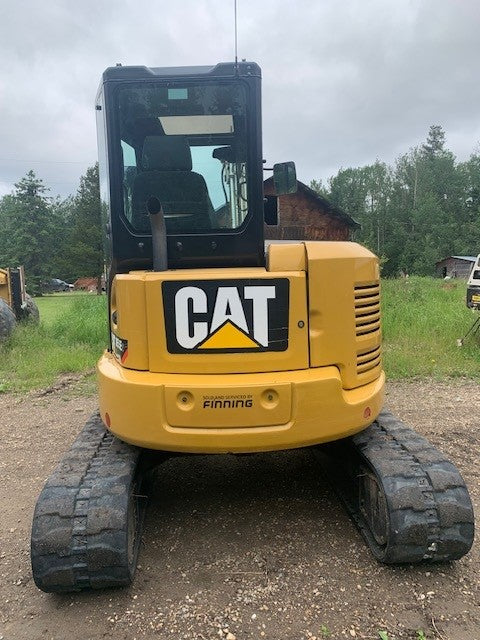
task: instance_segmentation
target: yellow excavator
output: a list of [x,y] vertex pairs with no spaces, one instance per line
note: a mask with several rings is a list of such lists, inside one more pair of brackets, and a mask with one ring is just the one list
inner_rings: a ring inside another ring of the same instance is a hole
[[[312,446],[375,557],[386,563],[445,562],[462,557],[472,546],[474,527],[471,499],[457,468],[429,443],[383,409],[385,380],[381,356],[379,260],[368,250],[353,242],[290,242],[265,245],[261,119],[261,70],[253,61],[181,68],[116,67],[105,70],[96,100],[101,198],[109,213],[107,229],[110,250],[109,309],[110,344],[98,363],[100,410],[90,420],[41,491],[33,519],[31,555],[35,584],[44,591],[59,592],[131,584],[136,567],[150,471],[170,455],[257,452]],[[273,175],[277,195],[292,193],[297,189],[293,162],[274,164]]]
[[26,291],[25,286],[25,272],[23,266],[15,268],[0,268],[0,340],[8,338],[14,329],[17,321],[28,319],[35,322],[39,322],[39,311],[35,302]]

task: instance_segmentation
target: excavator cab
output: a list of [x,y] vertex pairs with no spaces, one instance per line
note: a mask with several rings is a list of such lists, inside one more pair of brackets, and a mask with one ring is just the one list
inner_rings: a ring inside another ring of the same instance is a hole
[[[105,70],[96,102],[101,196],[108,213],[107,232],[110,246],[109,309],[110,345],[98,361],[99,409],[45,485],[37,504],[32,531],[32,563],[35,582],[44,591],[65,591],[131,584],[134,575],[139,546],[148,465],[181,453],[247,453],[313,446],[376,558],[387,563],[450,561],[466,554],[473,541],[473,511],[466,487],[457,469],[427,442],[383,410],[384,382],[381,346],[380,274],[378,259],[359,243],[295,241],[269,245],[265,253],[263,234],[263,168],[261,142],[260,68],[252,62],[181,68],[116,67]],[[297,186],[293,162],[274,166],[277,194],[293,192]]]
[[[194,268],[263,266],[265,262],[263,235],[263,173],[261,127],[261,72],[257,64],[242,62],[237,64],[225,63],[210,67],[156,68],[118,66],[105,70],[96,102],[102,198],[109,212],[109,235],[112,254],[112,274],[152,268],[152,230],[147,207],[149,198],[157,198],[163,208],[166,230],[169,268]],[[280,192],[292,191],[296,184],[293,163],[277,164],[273,171]]]

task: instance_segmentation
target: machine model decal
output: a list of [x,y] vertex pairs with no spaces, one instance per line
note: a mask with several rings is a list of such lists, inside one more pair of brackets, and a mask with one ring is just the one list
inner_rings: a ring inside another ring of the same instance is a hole
[[128,356],[128,341],[120,338],[114,333],[112,331],[111,335],[112,351],[115,357],[123,364]]
[[245,352],[284,351],[288,348],[289,282],[286,278],[272,279],[177,281],[163,281],[162,286],[168,352],[173,353],[228,353]]

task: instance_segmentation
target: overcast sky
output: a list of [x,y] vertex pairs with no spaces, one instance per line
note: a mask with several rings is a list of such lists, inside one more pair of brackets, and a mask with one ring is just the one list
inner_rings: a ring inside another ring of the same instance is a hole
[[[342,167],[359,166],[380,159],[388,162],[424,140],[430,124],[441,124],[447,132],[447,143],[460,160],[467,159],[480,142],[480,0],[238,0],[238,57],[256,61],[263,69],[264,156],[270,163],[294,159],[299,179],[307,183],[314,178],[328,178]],[[80,175],[97,160],[94,99],[102,70],[116,63],[155,66],[210,64],[234,59],[233,0],[47,0],[17,0],[0,8],[0,195],[10,192],[13,186],[31,167],[51,189],[51,195],[75,193]]]

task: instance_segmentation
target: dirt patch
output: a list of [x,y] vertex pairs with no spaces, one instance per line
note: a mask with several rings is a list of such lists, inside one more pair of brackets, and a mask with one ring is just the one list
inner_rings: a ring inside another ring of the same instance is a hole
[[[131,589],[59,596],[43,594],[32,583],[29,561],[29,541],[31,518],[36,497],[55,464],[95,407],[95,400],[54,390],[45,397],[0,395],[1,474],[0,573],[0,637],[4,640],[76,640],[162,638],[243,640],[248,639],[379,638],[378,630],[387,630],[389,639],[418,638],[417,630],[422,629],[427,640],[480,640],[480,561],[478,545],[461,561],[445,566],[392,568],[379,565],[371,556],[328,485],[321,478],[308,450],[241,456],[203,456],[172,459],[159,469],[155,495],[148,514],[138,573]],[[476,510],[479,502],[480,425],[478,420],[479,386],[470,380],[448,383],[425,382],[389,383],[387,404],[392,411],[445,451],[459,466],[469,486]]]
[[58,377],[52,385],[34,393],[34,397],[43,397],[51,394],[60,392],[73,387],[80,381],[94,374],[94,368],[85,372],[64,374]]

